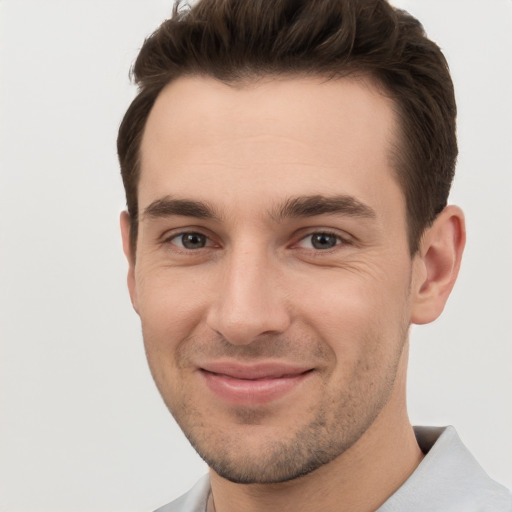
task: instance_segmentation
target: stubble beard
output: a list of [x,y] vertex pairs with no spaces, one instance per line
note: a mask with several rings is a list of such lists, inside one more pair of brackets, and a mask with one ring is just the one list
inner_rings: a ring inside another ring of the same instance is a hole
[[[268,439],[262,442],[257,450],[248,448],[247,435],[240,433],[234,436],[230,433],[215,431],[206,432],[201,429],[183,429],[188,440],[203,460],[220,476],[234,483],[249,484],[275,484],[287,482],[306,475],[329,463],[341,455],[357,441],[374,421],[383,406],[379,405],[370,411],[363,422],[356,422],[351,412],[353,408],[347,404],[347,410],[338,421],[326,410],[319,411],[314,419],[286,438]],[[244,412],[247,426],[255,420],[250,413]],[[174,417],[180,424],[180,417]]]
[[365,360],[356,368],[349,386],[330,396],[319,404],[314,404],[315,411],[307,411],[310,420],[293,432],[293,425],[279,435],[263,437],[256,447],[251,447],[250,432],[265,424],[265,413],[258,409],[244,408],[233,409],[233,429],[217,426],[209,421],[182,389],[178,394],[182,399],[177,401],[170,399],[170,393],[164,393],[157,379],[155,379],[169,410],[200,457],[220,476],[234,483],[249,484],[274,484],[287,482],[305,476],[339,457],[357,442],[374,422],[388,401],[393,389],[402,352],[408,336],[405,328],[402,341],[396,352],[376,381],[370,378],[371,365]]

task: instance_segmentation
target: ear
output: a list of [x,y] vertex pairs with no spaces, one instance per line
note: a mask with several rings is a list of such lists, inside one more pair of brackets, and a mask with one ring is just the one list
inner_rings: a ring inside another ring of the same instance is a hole
[[135,273],[135,255],[131,252],[130,236],[131,226],[129,214],[125,211],[123,211],[120,216],[120,222],[123,250],[123,251],[128,262],[129,266],[127,278],[127,283],[132,304],[136,312],[138,313],[138,306]]
[[437,217],[432,226],[425,231],[421,241],[419,251],[415,257],[414,268],[411,323],[424,324],[434,321],[442,312],[458,275],[466,239],[464,215],[460,208],[453,206],[447,206]]

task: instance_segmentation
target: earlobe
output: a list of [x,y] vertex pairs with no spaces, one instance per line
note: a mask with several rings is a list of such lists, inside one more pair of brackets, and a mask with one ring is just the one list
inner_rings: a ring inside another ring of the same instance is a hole
[[413,280],[411,322],[417,324],[425,324],[434,321],[442,312],[458,275],[466,239],[464,215],[460,208],[453,206],[447,206],[437,217],[432,226],[427,229],[421,241],[419,253],[416,257]]
[[138,306],[135,275],[135,259],[131,249],[130,236],[131,224],[129,214],[125,211],[123,211],[120,216],[120,224],[123,248],[124,253],[129,265],[127,279],[127,283],[130,296],[133,307],[138,314]]

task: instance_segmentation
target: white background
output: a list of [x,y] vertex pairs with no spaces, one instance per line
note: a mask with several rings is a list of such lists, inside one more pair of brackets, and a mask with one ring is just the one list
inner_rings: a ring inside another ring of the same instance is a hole
[[[131,308],[125,286],[126,266],[121,251],[117,217],[125,202],[115,152],[116,127],[135,92],[128,80],[128,70],[144,38],[170,13],[170,0],[0,0],[1,167],[0,196],[0,504],[1,512],[149,511],[183,493],[206,469],[189,446],[162,404],[146,367],[138,320]],[[403,0],[397,3],[421,18],[428,33],[444,49],[451,66],[458,95],[460,156],[452,201],[466,209],[468,225],[468,244],[460,279],[442,318],[433,325],[413,329],[408,404],[415,424],[455,424],[461,436],[487,471],[496,479],[512,488],[512,327],[512,75],[512,1]]]

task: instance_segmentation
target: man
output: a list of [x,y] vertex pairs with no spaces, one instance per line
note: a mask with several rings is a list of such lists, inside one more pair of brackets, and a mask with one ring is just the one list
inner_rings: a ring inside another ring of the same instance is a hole
[[160,511],[283,511],[512,510],[512,495],[488,478],[462,444],[452,428],[412,428],[406,412],[405,386],[410,325],[432,322],[440,315],[457,276],[465,241],[464,216],[458,207],[446,205],[457,156],[454,91],[444,57],[415,19],[381,1],[331,0],[307,1],[203,0],[189,10],[176,11],[143,45],[133,71],[140,89],[121,125],[117,144],[129,210],[121,218],[124,249],[129,262],[128,284],[132,302],[141,319],[149,366],[163,399],[195,449],[209,465],[209,475],[189,493]]

